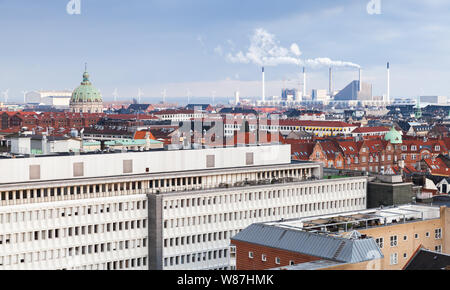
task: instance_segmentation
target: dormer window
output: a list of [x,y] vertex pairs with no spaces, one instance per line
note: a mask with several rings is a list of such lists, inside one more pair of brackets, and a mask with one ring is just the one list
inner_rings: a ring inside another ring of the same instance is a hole
[[438,146],[435,146],[435,151],[440,151],[441,150],[440,146],[436,145]]

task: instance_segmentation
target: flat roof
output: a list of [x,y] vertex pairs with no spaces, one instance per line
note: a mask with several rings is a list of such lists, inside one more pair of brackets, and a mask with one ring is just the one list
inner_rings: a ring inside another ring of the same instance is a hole
[[404,223],[421,220],[435,219],[440,217],[440,208],[435,206],[418,205],[413,204],[396,207],[392,207],[371,209],[347,212],[343,213],[310,217],[282,221],[270,222],[266,224],[271,225],[275,225],[281,227],[300,230],[306,230],[316,232],[346,232],[352,230],[362,229],[381,226],[387,226],[395,224]]

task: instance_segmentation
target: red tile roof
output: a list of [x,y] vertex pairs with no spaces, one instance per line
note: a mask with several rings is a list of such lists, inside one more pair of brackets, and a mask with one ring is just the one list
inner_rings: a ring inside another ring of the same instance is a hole
[[386,127],[358,127],[360,128],[356,128],[352,133],[370,133],[385,132],[389,132],[390,129]]
[[429,169],[431,173],[431,174],[435,175],[446,176],[450,176],[450,170],[442,159],[438,158],[432,158],[428,159],[424,159],[424,161]]

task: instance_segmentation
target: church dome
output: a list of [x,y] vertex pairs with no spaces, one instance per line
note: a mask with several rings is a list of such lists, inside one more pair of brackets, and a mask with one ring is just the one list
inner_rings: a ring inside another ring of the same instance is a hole
[[393,126],[389,132],[385,135],[385,140],[390,142],[392,144],[402,144],[402,133],[396,130],[394,126]]
[[80,86],[74,90],[72,94],[71,103],[83,103],[102,102],[102,97],[100,91],[93,86],[89,80],[89,75],[87,71],[85,71],[83,75],[83,81],[82,81]]

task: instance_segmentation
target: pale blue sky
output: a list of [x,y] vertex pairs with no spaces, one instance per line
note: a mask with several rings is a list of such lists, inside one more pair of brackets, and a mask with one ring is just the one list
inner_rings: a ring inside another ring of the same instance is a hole
[[[230,53],[245,52],[250,44],[250,38],[256,29],[261,28],[276,36],[280,46],[289,48],[292,43],[297,43],[305,58],[327,57],[332,59],[356,63],[362,66],[365,80],[373,82],[375,95],[384,94],[386,89],[385,63],[391,61],[392,89],[391,95],[398,96],[435,95],[450,95],[450,17],[450,1],[440,0],[381,0],[381,15],[369,15],[366,10],[367,0],[316,1],[286,0],[81,0],[81,15],[70,15],[66,13],[67,0],[0,0],[0,91],[10,88],[10,97],[20,100],[22,90],[74,88],[78,85],[86,62],[94,85],[102,91],[105,99],[110,98],[115,87],[123,98],[131,98],[141,87],[146,97],[159,97],[162,89],[166,88],[168,97],[178,97],[186,94],[188,88],[194,96],[206,96],[215,91],[217,96],[231,96],[238,87],[243,95],[260,95],[260,69],[256,65],[231,63],[225,56]],[[266,69],[268,95],[278,95],[284,79],[288,86],[299,86],[297,79],[300,68],[293,65],[281,65]],[[309,69],[308,88],[328,88],[327,67]],[[358,75],[354,69],[344,68],[335,72],[335,87],[339,89]]]

